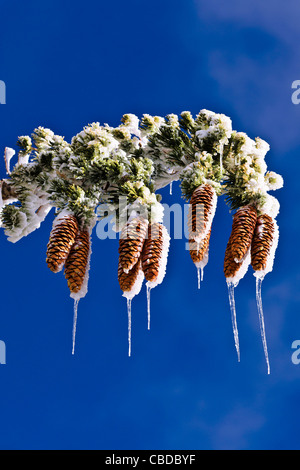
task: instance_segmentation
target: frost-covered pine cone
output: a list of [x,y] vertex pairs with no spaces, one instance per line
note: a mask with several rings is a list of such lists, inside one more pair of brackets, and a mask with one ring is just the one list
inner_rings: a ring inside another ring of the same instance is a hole
[[237,263],[241,262],[247,253],[251,245],[252,240],[256,224],[257,218],[257,212],[254,206],[248,205],[238,209],[235,214],[233,220],[231,236],[231,251],[233,258]]
[[164,248],[164,226],[160,223],[154,223],[149,225],[147,237],[145,241],[142,253],[142,267],[146,281],[154,282],[157,278],[160,270],[160,265],[163,254]]
[[61,271],[64,265],[72,247],[75,241],[76,236],[78,231],[78,223],[76,217],[72,215],[66,215],[60,219],[56,220],[52,229],[50,235],[49,241],[47,247],[46,262],[51,271],[55,273]]
[[251,250],[251,265],[255,271],[260,271],[265,270],[267,265],[272,246],[274,242],[274,238],[276,229],[275,222],[269,215],[263,214],[258,217],[254,234],[252,241]]
[[135,262],[135,264],[129,272],[125,272],[119,260],[118,271],[118,279],[121,290],[125,293],[128,293],[132,291],[138,279],[141,274],[141,261],[140,258],[136,264]]
[[145,241],[142,253],[142,267],[146,280],[151,282],[155,280],[158,275],[159,269],[160,260],[162,255],[163,248],[163,244],[162,225],[159,223],[154,223],[149,226],[147,239]]
[[119,244],[119,262],[122,268],[125,272],[129,272],[137,262],[139,258],[144,244],[145,238],[147,234],[148,225],[148,221],[142,217],[136,217],[131,220],[126,224],[121,233]]
[[224,264],[224,273],[226,278],[234,278],[239,269],[241,265],[241,264],[236,262],[232,254],[232,240],[231,235],[228,241],[225,253]]
[[86,271],[88,267],[88,263],[90,250],[90,235],[88,231],[83,230],[78,232],[77,236],[66,261],[65,268],[65,276],[68,282],[68,286],[72,294],[73,293],[78,293],[81,289],[83,285],[86,275]]
[[232,252],[232,233],[231,233],[226,249],[225,253],[224,264],[224,273],[228,284],[232,284],[236,287],[240,281],[246,274],[251,261],[250,249],[247,250],[246,254],[240,262],[235,259]]
[[195,264],[201,262],[204,258],[208,250],[209,246],[210,238],[211,234],[211,230],[210,230],[206,237],[199,243],[195,242],[193,239],[189,240],[189,249],[190,255],[192,260]]
[[212,221],[215,213],[216,206],[217,200],[217,196],[215,191],[213,187],[209,184],[203,184],[194,191],[190,200],[188,216],[188,220],[189,238],[194,240],[198,242],[204,239],[207,235],[211,228]]

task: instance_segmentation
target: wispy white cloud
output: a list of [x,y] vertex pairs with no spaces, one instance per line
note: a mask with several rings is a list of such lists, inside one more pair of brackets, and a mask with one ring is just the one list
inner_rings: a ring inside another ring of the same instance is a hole
[[[267,140],[272,136],[273,142],[277,150],[286,150],[298,144],[299,138],[299,126],[295,124],[300,121],[300,106],[293,105],[291,99],[292,91],[291,86],[293,81],[300,78],[299,74],[300,52],[299,44],[300,40],[299,20],[300,12],[300,5],[298,1],[292,0],[286,1],[284,9],[280,1],[262,2],[258,0],[243,2],[236,0],[230,0],[220,9],[220,1],[214,0],[207,2],[200,0],[195,0],[199,16],[199,21],[211,29],[212,41],[207,46],[207,72],[215,82],[218,93],[238,115],[242,124],[251,129]],[[218,39],[219,30],[221,34]]]
[[202,19],[214,21],[234,21],[240,24],[241,27],[247,26],[260,27],[294,44],[295,36],[300,37],[299,25],[300,5],[298,0],[288,0],[283,4],[281,0],[274,0],[271,2],[262,2],[259,0],[255,0],[243,2],[239,0],[228,0],[225,7],[220,8],[220,4],[219,0],[212,0],[209,2],[202,0],[195,0],[197,8]]
[[215,426],[215,431],[212,435],[212,448],[220,450],[238,450],[251,448],[251,436],[259,431],[265,424],[265,419],[262,414],[256,411],[251,406],[247,407],[238,405],[221,419],[217,426]]

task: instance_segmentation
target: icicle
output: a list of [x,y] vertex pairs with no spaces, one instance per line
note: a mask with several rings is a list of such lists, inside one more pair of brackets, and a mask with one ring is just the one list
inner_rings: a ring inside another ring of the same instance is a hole
[[[200,289],[201,280],[200,271],[201,273],[200,266],[196,266],[197,270],[197,275],[198,285],[198,289]],[[195,242],[197,243],[197,255],[198,255],[200,247],[200,243],[199,241]]]
[[75,350],[75,343],[76,333],[77,319],[78,307],[79,299],[75,299],[74,302],[74,309],[73,324],[72,341],[72,353],[74,356]]
[[127,303],[128,321],[128,355],[130,358],[131,354],[131,306],[132,300],[131,298],[127,298]]
[[150,330],[150,300],[151,286],[147,284],[146,288],[147,290],[147,307],[148,323],[148,330]]
[[173,182],[171,182],[170,185],[170,195],[172,195],[172,186]]
[[203,263],[199,262],[200,263],[195,263],[196,269],[197,269],[197,273],[198,289],[200,289],[201,282],[203,282],[204,276],[204,267]]
[[200,289],[201,281],[201,269],[198,265],[197,269],[197,273],[198,285],[198,289]]
[[256,280],[256,298],[259,317],[260,328],[262,340],[267,366],[268,374],[270,374],[270,368],[266,338],[263,309],[262,302],[261,291],[263,278],[257,277]]
[[231,315],[232,324],[234,336],[235,345],[237,353],[238,358],[238,362],[240,362],[240,357],[239,340],[237,324],[235,303],[234,292],[235,285],[231,282],[228,283],[229,300]]
[[200,263],[195,263],[197,271],[198,289],[200,289],[201,282],[203,282],[204,276],[204,268],[203,263],[198,262]]

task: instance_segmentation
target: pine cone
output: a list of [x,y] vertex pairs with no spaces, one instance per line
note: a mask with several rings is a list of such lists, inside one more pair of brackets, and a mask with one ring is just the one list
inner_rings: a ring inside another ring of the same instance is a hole
[[254,234],[252,242],[251,251],[251,265],[255,271],[260,271],[266,268],[268,259],[273,242],[275,229],[275,225],[273,219],[265,214],[258,217]]
[[140,256],[143,246],[147,232],[148,226],[148,221],[141,217],[136,217],[127,223],[123,229],[121,235],[119,243],[119,262],[125,272],[129,272],[137,262]]
[[249,249],[251,245],[252,240],[256,224],[257,216],[257,212],[254,206],[248,205],[238,209],[234,216],[233,220],[231,236],[231,251],[233,258],[236,262],[241,262],[244,257]]
[[189,240],[189,250],[191,258],[194,263],[198,263],[202,261],[209,248],[209,243],[211,234],[211,230],[210,230],[207,236],[199,243],[198,243],[194,240],[193,239]]
[[66,261],[65,270],[65,276],[68,282],[68,287],[72,293],[78,293],[82,288],[88,265],[89,254],[90,248],[90,236],[88,231],[79,231],[76,237],[75,242],[72,247],[68,257]]
[[164,226],[160,223],[154,223],[149,226],[148,231],[148,235],[145,241],[142,253],[142,267],[144,274],[146,280],[152,282],[156,280],[158,276],[160,268],[160,264],[163,253],[164,245],[164,236],[163,232]]
[[207,236],[208,231],[210,230],[212,221],[215,211],[217,199],[216,193],[213,187],[209,184],[205,184],[200,186],[194,191],[190,200],[189,210],[188,215],[188,219],[189,239],[200,241]]
[[46,261],[50,270],[56,273],[62,269],[69,254],[72,246],[74,244],[76,235],[78,231],[78,223],[76,218],[72,215],[68,215],[56,220],[52,229],[50,235],[49,241],[47,247]]
[[121,290],[126,293],[126,292],[130,292],[133,288],[137,280],[139,275],[141,272],[141,263],[140,258],[136,264],[135,262],[135,264],[129,272],[125,272],[119,260],[118,271],[118,279]]
[[225,253],[224,266],[224,273],[226,278],[231,278],[235,277],[236,274],[240,268],[241,264],[236,262],[233,257],[232,252],[231,237],[230,235],[229,241],[228,241]]

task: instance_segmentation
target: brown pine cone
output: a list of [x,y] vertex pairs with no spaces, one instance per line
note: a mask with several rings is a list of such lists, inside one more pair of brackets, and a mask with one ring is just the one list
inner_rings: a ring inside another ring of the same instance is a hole
[[189,239],[196,239],[205,237],[209,228],[207,224],[211,224],[215,209],[216,205],[216,199],[217,197],[214,188],[209,184],[203,184],[194,191],[190,200],[188,216]]
[[256,224],[257,216],[257,212],[254,206],[248,205],[238,209],[234,216],[233,220],[231,236],[231,250],[233,258],[236,262],[241,262],[244,257],[249,249],[251,245],[252,240]]
[[79,231],[77,235],[68,257],[66,261],[65,268],[65,276],[68,282],[68,287],[72,293],[77,293],[81,290],[84,280],[88,266],[89,253],[90,249],[90,236],[88,231]]
[[224,263],[224,273],[226,278],[232,278],[235,276],[239,269],[241,265],[241,263],[237,263],[234,259],[232,253],[231,237],[230,237],[226,247]]
[[61,271],[70,252],[71,248],[75,241],[76,236],[78,231],[78,223],[76,217],[71,215],[67,215],[62,217],[60,221],[59,218],[55,223],[51,231],[49,241],[47,247],[46,261],[49,268],[55,273]]
[[131,291],[141,271],[141,263],[140,258],[138,261],[132,268],[129,272],[125,272],[120,262],[119,261],[118,270],[118,279],[121,290],[126,293]]
[[162,257],[164,245],[163,226],[161,223],[154,223],[149,226],[148,231],[148,235],[145,241],[141,256],[142,262],[142,267],[144,274],[146,280],[152,282],[156,280],[158,276],[160,267],[160,262]]
[[202,261],[209,248],[209,243],[211,234],[211,230],[210,230],[207,236],[199,243],[195,242],[193,239],[189,240],[189,250],[191,258],[194,263],[198,263]]
[[121,232],[121,236],[119,242],[119,262],[125,272],[129,272],[132,268],[137,262],[140,256],[143,246],[147,232],[148,226],[148,221],[141,217],[136,217],[127,223]]
[[273,241],[275,229],[273,218],[265,214],[258,217],[254,234],[252,241],[251,250],[251,264],[254,270],[257,271],[264,270],[267,264],[268,258]]

